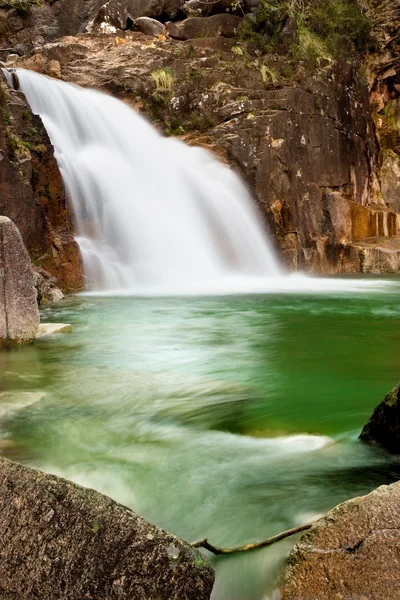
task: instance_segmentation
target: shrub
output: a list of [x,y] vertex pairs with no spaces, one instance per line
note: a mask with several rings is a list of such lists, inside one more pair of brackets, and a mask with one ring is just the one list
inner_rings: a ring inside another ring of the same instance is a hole
[[32,6],[43,6],[43,0],[6,0],[4,4],[7,7],[12,8],[16,10],[23,15],[27,14]]

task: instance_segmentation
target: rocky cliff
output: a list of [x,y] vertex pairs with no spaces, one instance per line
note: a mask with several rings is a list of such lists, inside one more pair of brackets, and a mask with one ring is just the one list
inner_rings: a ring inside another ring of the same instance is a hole
[[67,208],[63,185],[51,145],[40,118],[32,114],[22,95],[9,89],[3,80],[0,85],[0,214],[9,217],[18,227],[36,270],[47,279],[56,281],[58,285],[66,291],[78,289],[82,286],[82,271],[79,250],[73,238],[71,218]]
[[[20,66],[115,95],[143,113],[166,135],[177,135],[191,144],[199,144],[211,150],[240,173],[253,193],[274,236],[277,247],[289,268],[325,273],[392,272],[400,270],[399,201],[400,181],[400,110],[398,102],[400,2],[321,2],[317,0],[278,0],[267,4],[260,0],[205,2],[173,0],[111,0],[101,7],[95,1],[73,0],[73,10],[66,15],[64,0],[58,0],[50,5],[35,7],[23,17],[3,8],[9,19],[26,19],[30,33],[26,49],[20,46],[25,26],[8,34],[3,44],[15,44],[4,56],[7,66]],[[86,25],[92,33],[81,33]]]

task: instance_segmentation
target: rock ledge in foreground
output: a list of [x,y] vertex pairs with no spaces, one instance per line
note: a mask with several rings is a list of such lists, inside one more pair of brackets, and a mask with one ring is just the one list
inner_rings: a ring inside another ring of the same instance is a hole
[[75,600],[79,599],[108,600],[209,600],[214,578],[213,569],[203,555],[187,543],[147,522],[131,511],[99,493],[79,486],[60,478],[37,471],[0,458],[0,598],[18,600],[38,598],[42,600]]
[[377,406],[368,422],[364,427],[360,435],[360,439],[370,444],[384,448],[393,454],[400,454],[400,382],[389,392],[381,403]]
[[400,580],[400,482],[387,486],[382,486],[368,495],[354,499],[337,506],[318,522],[302,537],[289,556],[288,565],[285,570],[281,590],[281,600],[395,600],[399,598]]

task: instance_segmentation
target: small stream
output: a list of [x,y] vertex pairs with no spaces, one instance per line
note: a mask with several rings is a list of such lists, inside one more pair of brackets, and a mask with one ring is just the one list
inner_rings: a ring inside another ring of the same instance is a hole
[[[395,278],[382,287],[378,278],[368,291],[303,294],[285,293],[215,297],[150,298],[77,296],[42,310],[42,321],[73,323],[73,334],[38,340],[35,345],[0,353],[0,449],[7,457],[65,477],[108,494],[160,526],[190,541],[206,536],[216,545],[233,546],[264,538],[322,515],[335,504],[399,478],[400,464],[384,452],[359,443],[356,438],[374,408],[400,377],[400,280]],[[218,574],[212,600],[260,600],[272,597],[278,571],[294,539],[261,551],[213,560]]]

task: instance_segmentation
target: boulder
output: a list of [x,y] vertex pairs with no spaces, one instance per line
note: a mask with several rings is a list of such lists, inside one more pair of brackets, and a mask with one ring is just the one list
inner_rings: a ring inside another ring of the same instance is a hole
[[134,28],[139,31],[145,34],[150,36],[157,37],[163,33],[164,27],[162,23],[154,19],[147,17],[140,17],[134,21]]
[[36,336],[40,320],[33,277],[28,253],[25,247],[21,236],[17,228],[9,218],[2,216],[0,220],[0,347],[12,344],[19,344],[32,342]]
[[231,38],[235,36],[237,28],[242,21],[240,17],[230,14],[218,14],[208,17],[191,17],[179,23],[167,23],[166,28],[168,33],[172,38],[184,40],[203,38],[210,38],[220,36]]
[[368,422],[364,427],[360,435],[360,439],[370,444],[382,447],[394,454],[400,454],[400,382],[389,392],[381,403],[377,406]]
[[399,597],[400,579],[400,484],[396,483],[389,486],[382,486],[368,495],[354,499],[337,506],[318,522],[304,535],[290,553],[281,588],[281,600],[368,600],[394,600]]
[[37,471],[0,458],[0,554],[0,597],[21,600],[37,598],[44,600],[74,600],[88,598],[99,600],[208,600],[214,579],[213,569],[201,553],[185,542],[149,523],[131,511],[99,493],[79,486],[60,478]]
[[160,16],[164,13],[171,18],[174,18],[185,1],[183,0],[108,0],[101,8],[94,21],[94,25],[100,25],[103,21],[119,29],[129,29],[135,20],[141,17],[156,17]]

